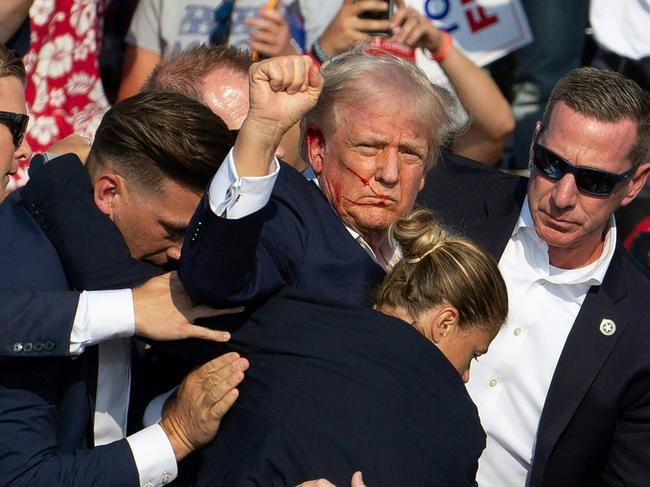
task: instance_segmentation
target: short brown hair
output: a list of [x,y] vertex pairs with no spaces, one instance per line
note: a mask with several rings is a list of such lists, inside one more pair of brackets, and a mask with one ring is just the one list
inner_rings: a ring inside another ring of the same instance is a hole
[[163,177],[169,177],[176,182],[197,192],[203,191],[234,143],[233,137],[221,119],[215,115],[203,104],[177,93],[152,92],[135,95],[116,104],[105,114],[97,130],[87,163],[88,170],[93,178],[100,170],[113,169],[126,179],[146,191],[158,190]]
[[218,69],[229,70],[247,77],[249,69],[252,64],[250,57],[245,51],[231,46],[216,46],[194,43],[184,49],[173,52],[161,60],[152,72],[142,87],[140,92],[151,91],[164,91],[180,93],[199,101],[206,102],[203,98],[203,89],[206,76]]
[[507,289],[496,263],[489,254],[467,238],[452,234],[443,229],[429,210],[418,208],[413,210],[408,217],[397,220],[390,228],[389,235],[401,248],[404,257],[386,276],[376,295],[377,308],[403,308],[414,321],[424,312],[438,305],[447,304],[454,306],[459,312],[459,328],[464,329],[476,327],[486,328],[496,332],[505,321],[508,311]]
[[561,101],[573,110],[585,116],[604,122],[616,122],[627,119],[637,123],[637,135],[636,140],[628,156],[633,166],[649,161],[650,153],[650,96],[634,82],[615,72],[588,67],[584,67],[573,70],[557,82],[547,103],[543,117],[543,127],[548,127],[553,109]]
[[4,45],[0,44],[0,78],[12,76],[20,80],[23,85],[26,83],[26,71],[23,62],[17,53],[5,47]]

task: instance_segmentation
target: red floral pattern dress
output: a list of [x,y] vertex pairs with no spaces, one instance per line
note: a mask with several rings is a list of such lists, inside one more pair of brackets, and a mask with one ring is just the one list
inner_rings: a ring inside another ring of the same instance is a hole
[[[26,98],[30,122],[26,137],[35,153],[44,151],[55,142],[73,133],[92,138],[102,116],[109,106],[104,93],[99,73],[98,55],[101,43],[102,25],[101,19],[108,0],[35,0],[30,10],[30,48],[24,59],[27,72]],[[16,187],[22,186],[27,180],[27,162],[18,171],[13,182]]]

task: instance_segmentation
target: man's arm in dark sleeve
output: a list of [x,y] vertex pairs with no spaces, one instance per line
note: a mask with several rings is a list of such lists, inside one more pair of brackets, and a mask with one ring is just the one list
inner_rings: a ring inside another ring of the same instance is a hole
[[647,392],[642,398],[624,412],[616,423],[609,455],[602,478],[602,486],[643,486],[650,485],[650,392]]
[[54,158],[45,164],[40,164],[40,156],[30,169],[30,180],[21,190],[21,195],[29,210],[39,223],[58,252],[69,280],[74,287],[81,290],[116,289],[131,287],[164,272],[158,267],[132,258],[120,232],[110,219],[98,209],[94,202],[92,186],[88,173],[74,154],[68,154]]
[[0,291],[0,333],[1,339],[0,356],[32,357],[59,356],[69,355],[70,349],[70,335],[79,299],[79,293],[70,291]]
[[[139,486],[139,475],[128,442],[124,440],[91,449],[65,449],[60,446],[57,422],[56,385],[62,372],[51,359],[20,360],[12,358],[0,358],[1,379],[0,394],[0,485],[7,486],[116,486]],[[20,386],[14,383],[19,380],[25,384]]]

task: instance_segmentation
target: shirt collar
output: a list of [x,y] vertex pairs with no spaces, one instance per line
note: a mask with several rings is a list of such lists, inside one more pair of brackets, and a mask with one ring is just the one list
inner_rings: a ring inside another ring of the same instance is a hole
[[548,281],[559,284],[580,284],[601,285],[615,251],[617,234],[615,217],[611,216],[609,227],[606,233],[603,250],[597,260],[592,263],[577,269],[560,269],[549,264],[548,257],[548,246],[536,233],[532,216],[526,196],[518,219],[512,234],[512,239],[520,238],[528,242],[530,250],[537,254],[535,261],[544,263],[543,270]]

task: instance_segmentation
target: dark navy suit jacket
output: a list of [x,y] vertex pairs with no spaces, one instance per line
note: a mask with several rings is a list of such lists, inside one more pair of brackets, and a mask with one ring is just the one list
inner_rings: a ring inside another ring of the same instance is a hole
[[[215,326],[234,329],[231,347],[250,359],[252,364],[236,407],[223,422],[217,441],[194,459],[180,481],[202,484],[243,485],[293,485],[306,479],[324,476],[338,482],[348,482],[353,469],[362,468],[373,485],[471,485],[484,439],[473,404],[469,400],[458,374],[436,348],[403,322],[364,309],[368,284],[366,273],[353,273],[364,282],[344,288],[357,293],[342,295],[341,286],[317,287],[317,276],[305,275],[315,300],[294,290],[284,292],[254,312],[252,318],[225,316],[215,322]],[[352,259],[345,255],[326,257],[333,261],[358,262],[378,279],[384,273],[351,238],[317,188],[307,185],[306,203],[295,209],[311,231],[318,232],[308,224],[305,204],[319,208],[311,220],[323,219],[333,234],[343,241],[343,251],[354,251]],[[175,354],[183,356],[192,363],[202,363],[225,351],[223,345],[197,341],[188,344],[168,344]],[[337,248],[311,243],[304,248],[335,253]],[[64,227],[56,224],[49,233],[60,249],[62,241],[55,235]],[[325,279],[348,281],[339,263],[339,273]],[[291,172],[285,182],[306,183],[302,178],[294,180]],[[341,246],[339,241],[330,234],[326,242]]]
[[[456,370],[437,348],[407,323],[360,306],[328,303],[287,288],[259,308],[232,334],[232,340],[224,347],[238,352],[249,359],[251,365],[241,386],[238,401],[225,418],[213,443],[196,454],[194,470],[182,472],[180,485],[215,486],[294,486],[307,479],[326,478],[338,485],[348,485],[353,471],[361,469],[368,486],[415,486],[458,487],[474,485],[478,457],[484,447],[485,437],[476,411]],[[188,355],[200,362],[216,355],[221,345],[197,342],[187,347]],[[220,317],[221,322],[234,322]]]
[[287,286],[344,303],[368,303],[370,292],[382,280],[385,273],[355,241],[321,191],[301,174],[282,162],[281,167],[270,201],[265,207],[251,215],[237,220],[229,220],[216,216],[209,208],[207,193],[203,198],[190,224],[186,237],[179,266],[179,276],[188,293],[198,301],[219,307],[261,302]]
[[[591,288],[572,327],[557,365],[543,409],[536,440],[530,483],[530,487],[649,486],[650,482],[650,324],[648,309],[650,281],[647,271],[640,266],[619,243],[602,284]],[[506,246],[518,217],[526,192],[527,180],[497,172],[460,157],[447,155],[428,177],[426,186],[420,195],[420,201],[438,212],[445,222],[486,246],[498,261]],[[601,333],[598,326],[604,317],[616,322],[616,332],[609,337]]]
[[[65,331],[53,329],[62,323],[55,309],[52,322],[44,318],[52,312],[48,309],[31,309],[23,315],[28,318],[43,318],[43,323],[33,322],[24,330],[19,329],[22,322],[20,314],[11,324],[18,328],[12,333],[22,337],[23,351],[14,351],[13,356],[0,358],[0,485],[138,485],[138,474],[130,449],[126,440],[91,449],[92,439],[91,421],[94,408],[96,365],[96,355],[92,349],[75,359],[64,357],[38,356],[39,352],[24,352],[25,343],[31,343],[31,349],[45,348],[50,341],[59,341],[61,347],[69,347],[70,325],[66,323]],[[69,294],[70,286],[56,252],[37,222],[29,213],[20,191],[10,195],[0,207],[0,221],[4,230],[0,235],[1,261],[0,288],[8,292],[24,291]],[[62,313],[70,313],[76,301],[63,300]],[[44,305],[42,301],[25,303],[34,308]]]

